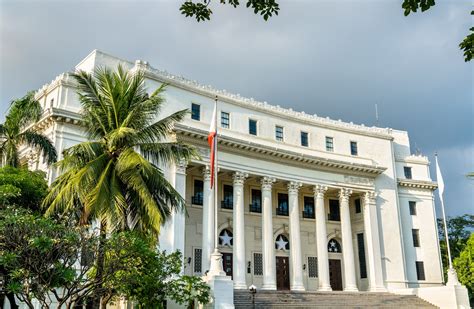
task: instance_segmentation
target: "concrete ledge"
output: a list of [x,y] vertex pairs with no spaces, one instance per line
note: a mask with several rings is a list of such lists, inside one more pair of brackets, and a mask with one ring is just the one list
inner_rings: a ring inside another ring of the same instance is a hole
[[415,295],[424,300],[442,309],[466,309],[470,308],[468,293],[466,287],[462,285],[456,285],[452,286],[429,287],[419,288],[401,289],[391,290],[391,292],[398,294],[404,295],[408,295],[410,294]]

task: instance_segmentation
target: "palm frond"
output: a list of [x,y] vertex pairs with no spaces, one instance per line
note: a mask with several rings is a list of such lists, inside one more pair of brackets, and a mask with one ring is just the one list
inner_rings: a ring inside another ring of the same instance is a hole
[[31,130],[27,130],[19,135],[19,141],[25,143],[30,147],[38,149],[46,159],[47,164],[49,165],[57,161],[57,156],[56,149],[48,138],[43,135]]
[[199,159],[200,157],[198,152],[196,148],[187,144],[180,142],[171,142],[169,143],[146,143],[138,144],[137,146],[144,158],[152,162],[159,162],[165,164],[175,163],[179,163],[181,160],[188,161],[192,159]]
[[155,143],[160,141],[169,136],[172,132],[175,123],[182,121],[188,112],[188,110],[186,109],[174,113],[144,128],[137,132],[135,139],[138,143]]

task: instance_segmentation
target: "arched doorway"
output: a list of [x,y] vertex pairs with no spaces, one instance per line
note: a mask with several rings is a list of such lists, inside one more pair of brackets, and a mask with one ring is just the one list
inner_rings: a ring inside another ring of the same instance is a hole
[[233,254],[229,249],[230,253],[229,251],[225,249],[228,248],[232,249],[233,245],[233,233],[228,229],[224,229],[220,232],[219,237],[219,246],[221,247],[222,257],[223,269],[226,273],[227,276],[233,276]]
[[[342,276],[341,259],[333,259],[329,258],[329,267],[330,283],[332,290],[337,291],[342,291],[343,289]],[[342,253],[342,248],[340,244],[336,239],[333,238],[329,240],[327,247],[328,253],[337,254]]]
[[[290,290],[290,272],[289,257],[287,256],[276,255],[276,276],[277,290]],[[276,237],[275,246],[275,250],[286,253],[290,248],[290,243],[288,237],[284,234],[280,234]]]

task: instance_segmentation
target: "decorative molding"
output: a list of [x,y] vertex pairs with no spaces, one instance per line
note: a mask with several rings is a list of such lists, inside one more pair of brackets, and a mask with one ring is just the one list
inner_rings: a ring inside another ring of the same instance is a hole
[[180,160],[180,161],[176,163],[176,173],[183,174],[185,175],[186,174],[186,170],[188,163],[186,160]]
[[400,179],[400,177],[397,181],[398,185],[402,187],[414,188],[419,189],[435,190],[438,188],[438,184],[435,182],[431,181],[427,181],[408,179]]
[[341,188],[339,192],[339,197],[341,201],[346,200],[348,200],[351,194],[352,194],[352,190],[347,188]]
[[273,183],[277,180],[275,179],[277,178],[271,177],[266,176],[261,179],[262,190],[271,190],[272,188]]
[[368,185],[373,186],[374,184],[374,180],[369,178],[364,177],[350,176],[345,175],[344,178],[344,182],[346,183],[364,185]]
[[363,196],[364,196],[364,203],[367,205],[375,205],[376,203],[376,199],[378,194],[374,191],[368,191],[366,192],[365,192]]
[[395,157],[395,161],[398,162],[409,163],[420,164],[429,165],[430,163],[427,156],[412,154],[408,156],[401,156],[400,154],[396,154]]
[[242,186],[244,183],[246,178],[248,178],[248,173],[239,171],[235,171],[232,176],[233,180],[233,185],[236,186]]
[[203,167],[202,170],[203,177],[205,181],[210,181],[211,179],[211,172],[209,166],[208,167],[207,165]]
[[313,189],[314,195],[317,198],[324,198],[324,195],[328,188],[327,186],[316,184]]
[[289,194],[298,194],[298,192],[302,184],[301,182],[297,182],[291,181],[293,182],[289,182],[288,185],[287,184]]

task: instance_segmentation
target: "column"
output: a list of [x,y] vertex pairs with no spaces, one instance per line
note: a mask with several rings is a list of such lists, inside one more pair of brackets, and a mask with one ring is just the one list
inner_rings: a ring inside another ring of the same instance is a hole
[[[186,203],[185,203],[182,210],[177,212],[173,212],[174,246],[175,251],[179,250],[184,256],[185,248],[185,221],[186,207]],[[180,195],[184,200],[186,197],[186,172],[187,162],[183,160],[176,164],[175,185],[175,189]],[[182,266],[182,273],[184,272],[184,268]]]
[[275,263],[273,231],[272,216],[272,185],[275,181],[275,178],[265,177],[261,180],[262,190],[262,244],[263,266],[263,283],[262,290],[276,290],[276,270]]
[[383,280],[382,264],[380,243],[376,202],[376,193],[372,191],[364,193],[363,204],[364,225],[367,250],[368,263],[369,289],[371,291],[386,291]]
[[344,291],[358,291],[356,283],[355,266],[354,252],[353,247],[352,234],[350,213],[349,202],[349,198],[352,193],[352,190],[343,188],[339,192],[341,219],[342,249],[343,255],[344,273],[345,281]]
[[202,233],[202,270],[203,274],[210,269],[210,256],[213,251],[214,247],[214,197],[210,185],[211,176],[209,167],[206,167],[202,169],[204,182],[203,187],[203,210]]
[[298,198],[298,191],[302,184],[298,182],[290,182],[288,185],[289,213],[290,254],[291,266],[291,272],[290,289],[294,291],[304,291],[305,289],[303,281],[302,256],[301,250],[300,227],[299,207]]
[[247,289],[246,278],[245,248],[245,236],[244,213],[244,182],[248,175],[247,173],[239,172],[235,172],[233,175],[233,273],[234,289]]
[[314,191],[316,223],[317,254],[318,270],[319,287],[318,291],[331,291],[329,272],[329,266],[327,246],[327,242],[326,215],[324,201],[324,195],[327,190],[327,186],[318,185],[314,185]]

